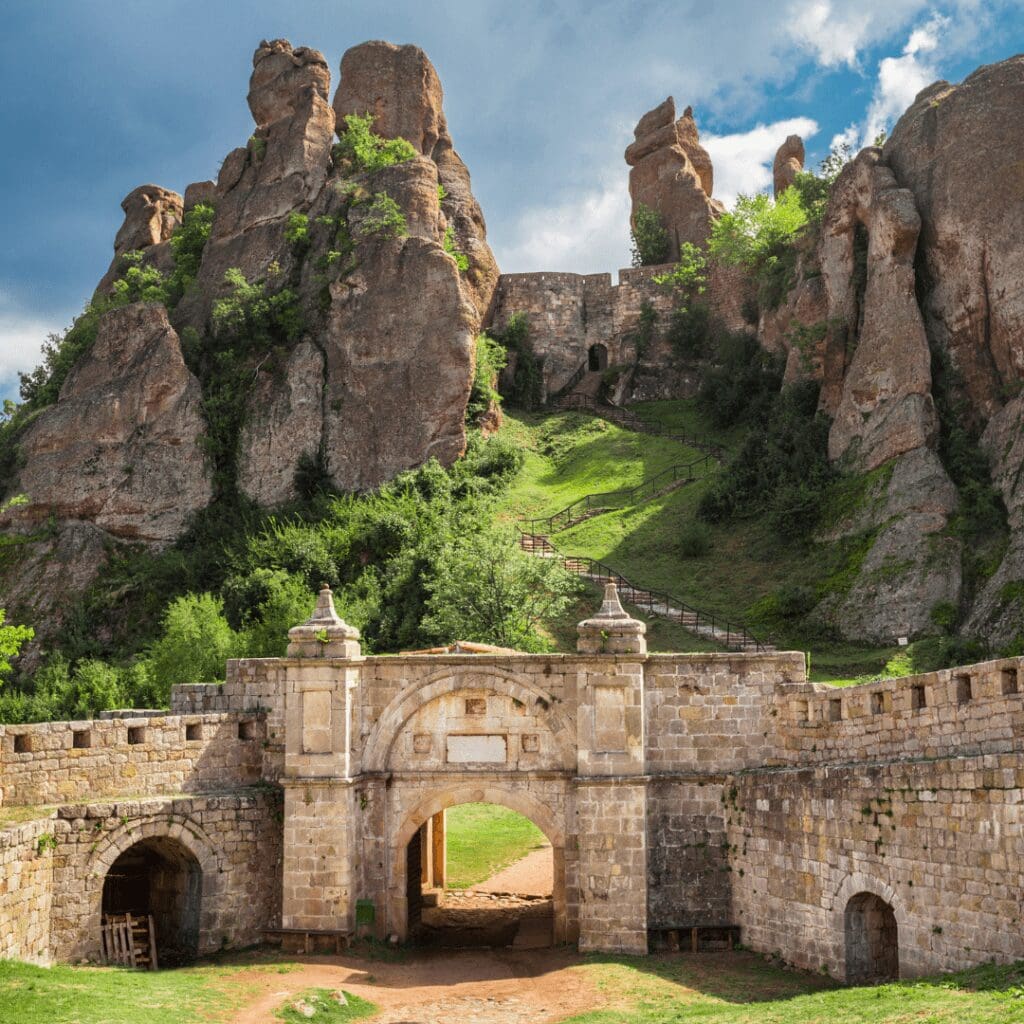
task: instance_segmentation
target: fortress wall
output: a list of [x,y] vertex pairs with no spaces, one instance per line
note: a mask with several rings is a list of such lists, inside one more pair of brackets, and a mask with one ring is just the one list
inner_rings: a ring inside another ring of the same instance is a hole
[[790,763],[821,763],[940,757],[999,752],[1019,748],[1024,731],[1024,658],[1003,659],[949,670],[843,688],[810,687],[782,698],[778,720],[779,758]]
[[[500,275],[490,326],[500,332],[514,313],[526,313],[530,324],[530,336],[536,355],[544,359],[543,372],[547,394],[560,390],[586,358],[591,344],[603,344],[608,349],[608,365],[633,365],[636,360],[635,337],[643,304],[650,303],[657,312],[653,343],[637,368],[637,398],[657,398],[691,393],[696,387],[696,377],[679,364],[667,336],[675,301],[669,289],[654,283],[653,277],[671,270],[671,265],[620,269],[618,285],[613,285],[610,274],[580,275],[548,272]],[[750,330],[742,315],[743,301],[751,286],[743,270],[711,264],[708,269],[705,291],[701,297],[730,331]]]
[[706,772],[715,774],[769,763],[775,757],[776,687],[803,683],[805,676],[805,657],[799,652],[768,655],[649,655],[645,684],[647,765],[649,772]]
[[50,963],[50,924],[54,854],[46,837],[53,836],[55,816],[51,814],[48,818],[0,828],[0,959],[15,959],[41,964]]
[[261,714],[225,713],[204,715],[125,718],[84,721],[0,726],[0,790],[3,805],[43,805],[94,800],[120,794],[147,795],[159,793],[192,792],[249,785],[260,782],[266,726]]
[[61,807],[57,813],[58,820],[49,824],[59,843],[53,857],[52,953],[58,960],[98,959],[103,880],[118,856],[142,840],[160,841],[184,848],[199,864],[199,954],[258,943],[265,929],[279,926],[281,901],[282,829],[282,798],[279,790],[266,788],[188,797],[134,800]]
[[733,777],[725,793],[734,919],[743,925],[743,941],[758,951],[780,951],[786,959],[808,969],[826,968],[837,978],[845,975],[844,911],[850,898],[863,890],[875,893],[895,908],[901,977],[961,968],[993,958],[1003,961],[1024,957],[1024,808],[1024,756],[1016,753],[907,762],[754,771]]

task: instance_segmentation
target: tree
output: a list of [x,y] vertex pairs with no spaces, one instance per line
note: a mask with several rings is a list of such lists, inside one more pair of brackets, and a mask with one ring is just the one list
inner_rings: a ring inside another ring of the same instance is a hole
[[223,614],[223,601],[218,597],[205,593],[184,595],[171,602],[164,615],[163,634],[151,647],[148,659],[153,677],[165,697],[173,684],[216,682],[222,680],[227,659],[236,655],[239,641]]
[[549,645],[537,629],[544,620],[556,616],[566,608],[579,586],[577,580],[554,560],[538,558],[522,552],[513,533],[503,530],[482,532],[450,541],[437,560],[434,578],[427,584],[430,592],[422,628],[445,643],[463,639],[530,651],[546,650]]
[[4,625],[6,614],[6,610],[0,607],[0,682],[10,673],[12,668],[10,660],[18,655],[23,644],[34,638],[34,631],[30,626],[14,625]]
[[641,202],[634,212],[631,232],[632,242],[632,262],[634,267],[664,264],[670,260],[670,238],[659,213]]

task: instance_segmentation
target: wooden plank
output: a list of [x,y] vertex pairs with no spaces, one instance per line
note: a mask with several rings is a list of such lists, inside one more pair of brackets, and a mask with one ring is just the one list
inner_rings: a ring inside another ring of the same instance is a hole
[[698,928],[694,926],[691,930],[691,952],[696,953],[698,952]]
[[158,970],[156,939],[155,938],[155,929],[153,915],[148,915],[148,929],[150,948],[150,970]]
[[136,949],[134,941],[134,936],[132,926],[132,918],[129,913],[126,917],[126,927],[128,955],[130,966],[134,967],[138,966]]

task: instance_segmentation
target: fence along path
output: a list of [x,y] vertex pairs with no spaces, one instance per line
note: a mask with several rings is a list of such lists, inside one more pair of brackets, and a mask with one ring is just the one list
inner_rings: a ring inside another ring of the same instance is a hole
[[656,616],[678,623],[694,634],[736,651],[766,653],[775,649],[770,642],[760,640],[741,624],[697,609],[667,592],[640,587],[606,564],[591,558],[563,553],[551,542],[549,534],[562,531],[612,509],[628,507],[709,475],[716,469],[725,449],[702,439],[669,433],[643,420],[630,411],[598,402],[590,396],[569,393],[560,403],[563,408],[586,409],[630,429],[671,438],[708,453],[701,458],[668,467],[650,479],[630,489],[589,494],[550,516],[520,521],[520,547],[529,554],[559,560],[567,571],[598,584],[615,581],[622,599]]

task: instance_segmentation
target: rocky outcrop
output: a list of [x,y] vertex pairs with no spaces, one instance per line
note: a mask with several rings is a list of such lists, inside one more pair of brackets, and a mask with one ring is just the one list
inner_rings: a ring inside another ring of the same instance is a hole
[[[856,345],[844,374],[842,388],[829,437],[829,457],[868,471],[907,452],[933,444],[939,424],[931,394],[930,351],[915,293],[914,259],[921,222],[910,190],[899,187],[891,170],[880,162],[881,151],[873,147],[862,151],[836,181],[823,222],[820,255],[831,331],[842,338],[844,353],[852,336]],[[861,300],[855,256],[855,230],[859,222],[867,231],[866,286]]]
[[699,136],[690,108],[676,121],[674,99],[670,97],[640,118],[634,133],[634,141],[625,151],[625,159],[630,168],[629,187],[632,204],[631,223],[635,223],[636,213],[640,206],[649,207],[659,214],[670,239],[670,260],[677,259],[680,245],[687,242],[698,245],[705,244],[713,222],[725,208],[712,199],[713,173],[710,157],[699,143]]
[[273,506],[287,502],[295,496],[295,476],[301,458],[316,459],[320,448],[323,426],[324,359],[322,352],[308,340],[299,344],[290,355],[281,380],[273,374],[263,374],[255,388],[240,442],[238,485],[241,491],[262,505]]
[[801,136],[793,134],[789,136],[779,148],[775,156],[773,166],[773,189],[775,198],[779,197],[793,182],[804,167],[805,153],[804,145]]
[[160,544],[177,538],[190,516],[210,502],[210,477],[198,442],[205,429],[199,383],[184,364],[178,339],[162,306],[138,303],[103,315],[94,345],[70,373],[56,404],[44,410],[25,432],[20,442],[25,462],[15,489],[27,495],[29,502],[7,514],[7,524],[23,528],[49,519],[90,523],[115,537]]
[[490,307],[498,277],[498,267],[486,239],[486,226],[482,212],[472,192],[469,171],[454,149],[443,110],[443,91],[436,70],[420,47],[373,41],[349,49],[342,58],[339,85],[333,105],[339,131],[343,130],[346,115],[374,114],[374,131],[385,138],[404,138],[436,165],[438,178],[446,193],[442,203],[444,225],[452,227],[457,248],[468,256],[471,265],[463,280],[481,318]]
[[947,353],[961,376],[979,427],[1000,409],[1003,391],[1024,378],[1024,204],[1021,199],[1024,176],[1019,151],[1024,132],[1024,56],[980,68],[957,86],[940,81],[923,91],[895,127],[884,148],[884,158],[902,186],[912,192],[923,222],[919,256],[922,308],[930,339]]
[[245,147],[231,151],[220,167],[214,198],[216,213],[195,286],[185,296],[175,313],[176,323],[204,330],[214,300],[225,291],[224,274],[229,268],[239,268],[249,281],[265,278],[272,263],[288,268],[291,256],[283,234],[290,213],[307,211],[326,183],[334,132],[334,114],[328,102],[330,74],[326,60],[320,52],[306,47],[293,48],[286,40],[261,43],[254,55],[248,102],[257,127]]
[[961,542],[944,532],[957,507],[957,492],[935,453],[921,447],[894,460],[875,475],[864,502],[854,515],[818,541],[825,544],[849,537],[870,537],[870,544],[849,591],[828,597],[816,611],[844,639],[891,645],[901,636],[911,637],[936,631],[931,612],[939,605],[958,606],[961,590]]
[[171,268],[171,254],[167,243],[172,233],[181,222],[183,211],[182,196],[159,185],[142,185],[131,191],[121,203],[125,218],[115,238],[113,261],[96,289],[105,292],[123,272],[122,257],[131,251],[145,251],[149,262],[165,272]]

